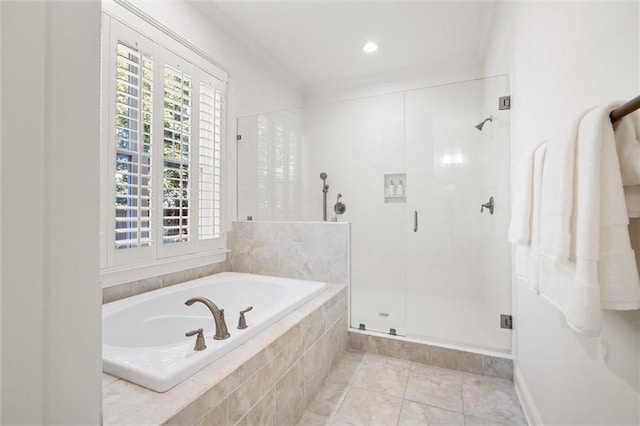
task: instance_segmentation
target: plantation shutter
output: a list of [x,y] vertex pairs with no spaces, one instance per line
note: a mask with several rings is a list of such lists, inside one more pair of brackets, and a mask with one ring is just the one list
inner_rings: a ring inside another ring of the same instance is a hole
[[191,77],[178,69],[166,64],[164,70],[164,141],[163,164],[163,243],[171,243],[189,241],[191,237],[190,232],[191,172],[190,168],[191,158],[192,108],[193,85]]
[[199,108],[200,112],[199,153],[199,220],[198,239],[203,240],[221,238],[221,196],[222,140],[224,93],[212,83],[201,81],[200,86],[200,101]]
[[152,131],[153,99],[153,61],[151,57],[119,41],[116,47],[116,116],[115,139],[116,143],[115,176],[115,245],[117,249],[152,246],[151,216]]
[[189,267],[224,258],[225,241],[222,226],[222,185],[223,151],[227,84],[225,74],[198,55],[183,49],[170,50],[121,22],[107,17],[104,23],[110,48],[103,50],[102,123],[105,137],[102,141],[101,182],[101,268],[111,280],[124,279],[126,270],[163,271]]

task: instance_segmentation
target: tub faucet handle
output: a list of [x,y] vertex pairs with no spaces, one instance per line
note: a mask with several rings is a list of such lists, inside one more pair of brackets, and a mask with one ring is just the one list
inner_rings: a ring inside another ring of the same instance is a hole
[[246,329],[247,327],[246,321],[245,314],[246,313],[252,310],[253,308],[254,307],[250,306],[249,307],[239,312],[240,315],[237,329]]
[[201,351],[206,349],[207,348],[203,334],[203,328],[199,328],[199,329],[186,332],[185,335],[186,337],[190,337],[196,334],[197,334],[196,343],[194,349],[196,351]]

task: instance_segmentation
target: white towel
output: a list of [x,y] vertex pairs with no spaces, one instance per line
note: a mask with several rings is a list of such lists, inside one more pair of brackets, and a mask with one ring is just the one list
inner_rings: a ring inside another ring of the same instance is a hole
[[633,186],[624,186],[625,203],[627,207],[628,216],[631,218],[640,218],[640,185]]
[[513,196],[511,221],[508,233],[508,238],[510,242],[520,245],[525,245],[530,242],[531,234],[531,226],[532,206],[534,179],[534,158],[536,151],[542,144],[537,144],[525,152],[516,163],[514,167]]
[[539,294],[539,255],[540,233],[540,217],[542,206],[542,191],[544,183],[544,178],[543,173],[548,145],[545,143],[536,149],[534,156],[533,179],[532,209],[531,226],[530,251],[527,266],[527,280],[529,284],[529,290],[536,294]]
[[[628,222],[614,133],[609,118],[609,113],[618,103],[599,107],[591,111],[581,120],[575,152],[575,173],[573,177],[574,196],[569,198],[573,205],[572,212],[569,260],[552,255],[541,256],[539,268],[540,276],[540,293],[557,305],[564,314],[570,326],[579,332],[590,335],[600,335],[600,308],[623,310],[640,308],[640,281],[627,228]],[[552,187],[544,184],[554,177],[544,176],[543,192]],[[549,217],[542,215],[542,229],[547,229],[545,222]],[[548,150],[545,168],[551,159],[551,149]],[[543,212],[545,200],[551,199],[543,194]],[[551,227],[558,224],[551,218]]]
[[544,171],[545,179],[542,196],[540,240],[540,252],[550,258],[560,260],[568,260],[570,252],[571,231],[571,218],[573,211],[573,180],[576,143],[579,123],[587,111],[584,111],[576,116],[560,134],[551,138],[548,148],[547,157],[545,161]]
[[539,243],[539,223],[541,204],[541,198],[543,182],[543,171],[547,147],[546,142],[527,151],[519,161],[520,166],[516,169],[516,180],[514,184],[514,203],[512,207],[512,219],[509,236],[511,241],[517,244],[515,255],[515,272],[518,277],[528,283],[530,291],[536,294],[539,292],[538,275]]
[[628,216],[635,218],[640,217],[640,110],[621,118],[615,130],[616,147],[620,165]]

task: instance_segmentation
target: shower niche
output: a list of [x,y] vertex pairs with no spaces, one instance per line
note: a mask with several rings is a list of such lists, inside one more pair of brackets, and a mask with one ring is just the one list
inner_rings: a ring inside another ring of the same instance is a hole
[[385,203],[400,202],[406,202],[407,194],[407,178],[406,173],[398,173],[394,174],[384,174],[384,186],[383,190]]

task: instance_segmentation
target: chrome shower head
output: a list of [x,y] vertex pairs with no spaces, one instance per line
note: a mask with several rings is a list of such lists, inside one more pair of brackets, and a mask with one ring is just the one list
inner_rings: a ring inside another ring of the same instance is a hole
[[324,172],[323,171],[320,175],[320,177],[322,180],[326,180],[327,178],[327,174]]
[[487,121],[493,122],[493,116],[491,116],[487,118],[480,123],[479,122],[476,126],[475,124],[475,128],[481,131],[482,131],[483,127]]

